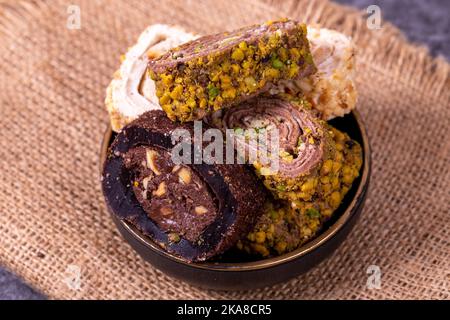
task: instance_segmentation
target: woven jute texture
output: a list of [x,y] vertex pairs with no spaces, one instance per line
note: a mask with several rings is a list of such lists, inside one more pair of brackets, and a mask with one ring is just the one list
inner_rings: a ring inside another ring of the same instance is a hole
[[[162,1],[127,0],[123,1],[0,1],[0,177],[0,263],[21,276],[34,287],[53,298],[149,298],[153,299],[246,298],[304,299],[313,298],[427,298],[450,299],[450,145],[448,132],[450,123],[449,66],[445,60],[429,58],[426,50],[409,44],[396,28],[384,22],[379,30],[368,30],[363,13],[321,0],[315,1]],[[333,256],[308,273],[284,284],[249,292],[219,292],[200,289],[169,278],[141,259],[122,239],[113,225],[103,203],[98,174],[100,141],[109,120],[103,104],[106,87],[119,64],[119,57],[147,25],[159,22],[179,25],[190,31],[204,34],[264,21],[285,16],[337,29],[352,36],[358,47],[358,85],[360,96],[358,108],[366,122],[373,152],[373,173],[370,191],[362,217],[351,234]],[[81,29],[67,29],[68,5],[79,4],[81,15]],[[367,288],[368,269],[373,264],[381,269],[381,289]],[[80,287],[68,285],[67,276],[81,267]]]

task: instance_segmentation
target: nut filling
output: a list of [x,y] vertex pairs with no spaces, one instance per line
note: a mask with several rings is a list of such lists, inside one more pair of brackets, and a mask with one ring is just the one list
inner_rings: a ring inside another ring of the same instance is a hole
[[[192,242],[198,241],[202,232],[217,218],[217,209],[208,187],[194,171],[186,166],[179,166],[178,170],[174,170],[175,166],[172,161],[168,151],[140,146],[130,150],[123,155],[126,168],[134,172],[133,189],[137,199],[149,217],[165,232],[174,233]],[[150,150],[154,156],[153,163],[149,166],[145,159]],[[155,168],[160,174],[154,174]]]

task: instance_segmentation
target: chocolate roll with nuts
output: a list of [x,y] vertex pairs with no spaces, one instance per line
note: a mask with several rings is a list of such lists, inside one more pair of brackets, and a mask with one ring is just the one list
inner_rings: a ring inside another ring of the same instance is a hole
[[189,121],[199,119],[212,112],[233,105],[270,89],[281,80],[296,79],[316,72],[306,35],[306,25],[285,19],[247,27],[231,32],[227,32],[202,37],[170,50],[159,58],[149,61],[149,73],[156,85],[156,94],[163,109],[171,120]]
[[102,186],[107,205],[111,212],[121,219],[126,220],[169,252],[187,261],[204,261],[225,251],[251,230],[261,212],[265,197],[265,193],[256,176],[244,165],[205,164],[174,163],[172,152],[179,142],[172,139],[172,133],[177,129],[184,129],[193,136],[194,130],[192,124],[181,124],[170,121],[162,111],[151,111],[144,114],[124,128],[117,136],[111,146],[103,169]]

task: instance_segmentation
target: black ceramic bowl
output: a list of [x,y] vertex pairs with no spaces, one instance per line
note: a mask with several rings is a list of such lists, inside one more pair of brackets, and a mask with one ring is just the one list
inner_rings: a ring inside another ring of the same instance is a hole
[[[354,111],[344,117],[332,120],[331,124],[337,128],[349,134],[351,138],[359,142],[363,149],[363,164],[360,177],[356,180],[333,217],[325,225],[321,233],[315,238],[292,252],[276,257],[256,260],[240,252],[232,250],[213,261],[198,263],[187,263],[162,249],[148,237],[139,232],[135,227],[124,221],[117,219],[115,215],[111,214],[113,220],[122,235],[137,252],[154,266],[169,275],[192,284],[205,288],[224,290],[244,290],[267,286],[282,282],[306,272],[326,258],[341,244],[352,228],[361,213],[368,189],[370,174],[370,151],[368,138],[364,125],[358,112]],[[102,142],[100,165],[102,167],[108,148],[115,136],[109,126]]]

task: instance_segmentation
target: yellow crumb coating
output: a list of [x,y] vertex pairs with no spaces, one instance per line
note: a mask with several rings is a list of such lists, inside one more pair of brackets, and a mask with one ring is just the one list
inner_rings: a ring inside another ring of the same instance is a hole
[[339,206],[355,179],[359,176],[362,163],[362,149],[356,141],[350,139],[348,135],[334,128],[330,127],[336,152],[333,157],[325,160],[315,175],[311,176],[293,193],[298,194],[292,196],[295,200],[272,199],[266,202],[265,209],[263,214],[254,228],[248,235],[237,244],[238,248],[249,253],[260,255],[264,257],[286,253],[294,250],[317,235],[324,222],[328,220]]

